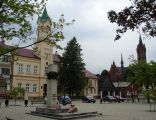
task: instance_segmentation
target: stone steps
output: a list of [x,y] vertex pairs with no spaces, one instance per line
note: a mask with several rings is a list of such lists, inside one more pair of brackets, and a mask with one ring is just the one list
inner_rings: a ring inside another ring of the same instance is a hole
[[33,111],[30,113],[29,114],[43,117],[51,118],[61,120],[73,119],[80,118],[88,117],[92,117],[100,115],[102,114],[100,114],[96,111],[87,112],[83,112],[69,113],[52,113],[46,112],[48,113],[44,112]]

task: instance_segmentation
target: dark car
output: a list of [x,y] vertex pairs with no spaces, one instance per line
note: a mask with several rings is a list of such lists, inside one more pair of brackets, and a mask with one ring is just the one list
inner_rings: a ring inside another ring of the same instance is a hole
[[119,102],[124,102],[124,98],[123,98],[120,96],[114,96],[117,100]]
[[82,98],[82,102],[89,103],[95,103],[96,101],[95,97],[94,99],[93,96],[85,96]]
[[64,105],[68,104],[71,104],[72,102],[69,96],[61,96],[58,100],[60,104],[66,104]]
[[117,99],[115,97],[111,96],[107,96],[103,97],[103,99],[104,103],[105,101],[110,102],[117,102]]

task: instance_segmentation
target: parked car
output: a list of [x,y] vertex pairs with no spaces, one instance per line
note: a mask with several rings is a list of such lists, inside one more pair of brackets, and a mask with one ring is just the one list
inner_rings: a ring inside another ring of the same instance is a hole
[[107,96],[103,97],[103,99],[104,103],[105,101],[110,102],[117,102],[117,99],[115,97],[111,96]]
[[95,103],[96,101],[96,99],[92,96],[85,96],[82,98],[82,102],[89,103]]
[[120,96],[114,96],[117,100],[119,102],[124,102],[124,98],[123,98]]
[[71,104],[72,102],[69,96],[61,96],[58,100],[60,104],[66,104],[64,105],[68,104]]

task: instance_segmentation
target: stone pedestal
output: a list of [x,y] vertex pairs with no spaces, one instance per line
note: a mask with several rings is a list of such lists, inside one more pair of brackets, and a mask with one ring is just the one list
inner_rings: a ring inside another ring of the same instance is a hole
[[47,106],[45,107],[50,108],[55,107],[57,104],[57,79],[56,81],[57,77],[57,71],[58,73],[57,65],[52,64],[48,66],[48,70],[47,79],[48,77],[47,82]]
[[57,102],[57,81],[55,80],[47,80],[47,108],[50,108],[56,106]]
[[65,120],[72,119],[88,117],[100,115],[97,111],[80,112],[79,109],[78,110],[79,112],[71,113],[73,114],[69,113],[68,114],[69,106],[68,108],[62,107],[60,108],[56,107],[57,103],[57,77],[58,75],[57,70],[57,66],[55,65],[50,65],[48,66],[47,79],[47,104],[46,108],[42,107],[44,108],[38,107],[40,108],[36,108],[36,111],[31,111],[30,115],[35,115],[49,118],[61,120]]

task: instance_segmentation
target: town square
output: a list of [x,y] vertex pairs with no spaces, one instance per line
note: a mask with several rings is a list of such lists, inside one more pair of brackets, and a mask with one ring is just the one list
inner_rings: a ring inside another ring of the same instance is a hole
[[155,46],[156,26],[156,0],[112,0],[105,2],[101,0],[96,1],[92,0],[80,1],[69,0],[65,1],[61,0],[56,1],[52,0],[0,0],[0,120],[46,120],[51,119],[66,120],[71,119],[94,120],[152,120],[156,119],[156,54]]
[[[93,117],[79,118],[77,119],[87,120],[122,120],[120,119],[127,120],[154,120],[156,116],[155,112],[149,112],[150,108],[149,104],[145,103],[126,103],[128,102],[122,103],[106,103],[100,104],[100,101],[98,101],[94,104],[93,102],[92,104],[86,103],[82,103],[82,101],[78,100],[72,102],[74,104],[78,107],[80,111],[96,110],[102,113],[102,115]],[[32,107],[31,108],[30,103],[28,107],[24,107],[24,102],[22,101],[18,101],[18,104],[16,104],[20,106],[10,106],[7,108],[5,108],[4,103],[2,105],[0,109],[1,116],[0,117],[1,120],[5,120],[5,117],[11,118],[15,120],[22,120],[20,119],[27,120],[37,120],[35,119],[42,120],[49,120],[52,118],[49,118],[34,116],[26,113],[29,113],[34,110],[35,110],[35,107],[40,106],[40,107],[44,105],[35,105]],[[14,104],[12,103],[11,103],[12,105]]]

